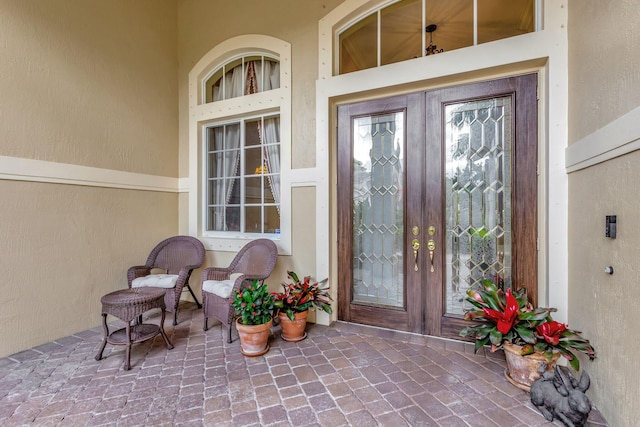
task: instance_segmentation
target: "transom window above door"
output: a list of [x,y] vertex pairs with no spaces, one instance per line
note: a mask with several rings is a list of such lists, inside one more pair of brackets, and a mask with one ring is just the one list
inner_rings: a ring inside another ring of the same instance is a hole
[[532,32],[536,30],[536,14],[540,0],[401,0],[384,3],[339,32],[338,39],[339,48],[338,73],[343,74],[434,54],[476,45]]

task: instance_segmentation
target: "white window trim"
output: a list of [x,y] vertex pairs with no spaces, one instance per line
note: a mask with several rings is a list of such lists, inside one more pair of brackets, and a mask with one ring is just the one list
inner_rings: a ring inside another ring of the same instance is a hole
[[[261,114],[280,112],[281,173],[280,238],[273,238],[281,254],[290,255],[291,249],[291,44],[271,36],[251,34],[231,38],[217,45],[202,57],[189,73],[189,173],[188,184],[189,188],[188,205],[189,235],[199,236],[207,250],[236,252],[248,242],[257,238],[255,234],[234,233],[214,234],[204,232],[203,187],[204,189],[203,158],[203,127],[212,123],[228,120],[247,114]],[[280,61],[280,88],[236,98],[208,103],[203,103],[204,96],[204,82],[214,71],[225,63],[235,58],[254,54],[262,54],[276,58]],[[272,238],[269,234],[264,237]]]

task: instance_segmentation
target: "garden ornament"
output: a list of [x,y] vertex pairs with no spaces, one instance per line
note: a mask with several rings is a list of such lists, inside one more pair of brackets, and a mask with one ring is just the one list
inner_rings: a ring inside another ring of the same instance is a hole
[[584,394],[590,385],[590,378],[585,370],[577,381],[566,367],[556,366],[553,372],[546,372],[531,385],[530,396],[533,403],[548,421],[552,421],[556,418],[568,427],[579,427],[584,425],[592,408],[591,400]]

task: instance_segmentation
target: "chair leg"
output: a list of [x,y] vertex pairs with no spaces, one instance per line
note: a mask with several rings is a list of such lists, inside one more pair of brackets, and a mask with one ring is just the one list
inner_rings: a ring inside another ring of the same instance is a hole
[[202,304],[199,302],[189,284],[187,282],[186,286],[188,289],[191,295],[196,303],[198,308],[202,308]]
[[232,343],[231,330],[232,332],[232,324],[231,322],[228,326],[228,341],[226,342],[231,343]]
[[178,310],[177,307],[174,311],[174,315],[173,326],[174,326],[178,325],[177,318],[178,314]]
[[206,317],[204,317],[204,323],[203,330],[206,331],[208,330],[208,318]]

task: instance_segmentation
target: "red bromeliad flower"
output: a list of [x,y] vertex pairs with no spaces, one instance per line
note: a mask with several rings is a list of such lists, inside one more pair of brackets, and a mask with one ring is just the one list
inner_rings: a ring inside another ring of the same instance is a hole
[[503,334],[508,334],[517,319],[519,307],[517,300],[513,295],[510,288],[506,292],[506,306],[503,312],[486,308],[482,308],[486,317],[496,322],[498,331]]
[[567,326],[565,324],[555,321],[550,321],[536,327],[537,332],[544,337],[545,341],[554,346],[558,345],[561,337],[562,333],[567,330]]

